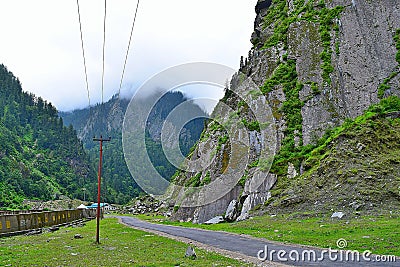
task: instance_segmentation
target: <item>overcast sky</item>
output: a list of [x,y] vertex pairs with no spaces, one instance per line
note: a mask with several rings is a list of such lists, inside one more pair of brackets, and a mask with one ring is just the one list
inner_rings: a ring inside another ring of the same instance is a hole
[[[123,92],[133,91],[145,81],[166,68],[184,63],[201,61],[223,64],[238,70],[241,55],[245,56],[251,47],[250,38],[252,32],[255,15],[254,8],[258,0],[167,0],[141,0],[123,86]],[[0,61],[21,80],[24,91],[29,91],[50,101],[59,109],[65,111],[87,106],[88,102],[84,74],[76,0],[0,0],[1,5],[0,12],[1,33],[0,50]],[[104,101],[117,93],[134,13],[137,0],[107,0],[106,49],[106,63]],[[101,101],[101,83],[104,0],[80,0],[82,24],[89,79],[90,95],[92,104]]]

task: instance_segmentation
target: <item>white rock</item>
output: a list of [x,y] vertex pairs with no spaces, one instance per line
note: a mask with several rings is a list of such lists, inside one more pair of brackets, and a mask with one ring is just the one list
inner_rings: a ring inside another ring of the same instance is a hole
[[221,216],[217,216],[203,223],[206,224],[217,224],[223,222],[224,222],[224,218]]
[[344,213],[342,212],[334,212],[331,217],[332,218],[337,218],[341,219],[344,215]]

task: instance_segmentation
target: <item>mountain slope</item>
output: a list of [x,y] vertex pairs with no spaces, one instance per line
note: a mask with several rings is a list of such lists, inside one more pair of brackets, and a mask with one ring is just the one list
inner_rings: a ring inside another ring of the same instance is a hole
[[[344,124],[327,132],[317,143],[298,153],[285,161],[295,162],[295,158],[300,159],[301,174],[295,177],[287,176],[287,171],[281,174],[275,186],[271,191],[272,196],[261,210],[272,212],[283,211],[287,212],[306,211],[317,212],[335,210],[342,210],[349,214],[376,212],[382,213],[399,210],[400,204],[400,145],[398,141],[400,137],[400,98],[392,96],[387,99],[383,99],[379,104],[371,106],[365,113],[353,120],[348,119]],[[281,162],[275,166],[283,165]],[[280,169],[276,167],[275,171]]]
[[4,65],[0,65],[0,179],[0,207],[11,208],[20,208],[24,198],[47,200],[54,199],[61,195],[79,198],[84,198],[82,188],[86,187],[88,198],[94,195],[94,189],[95,173],[88,163],[88,158],[81,143],[72,127],[65,127],[55,108],[39,97],[23,92],[19,81]]
[[[369,175],[379,185],[386,189],[374,190],[366,189],[362,174],[366,172],[384,173],[385,164],[384,149],[370,148],[381,155],[374,158],[382,163],[373,165],[372,170],[361,164],[344,165],[337,161],[307,161],[307,155],[316,149],[326,131],[341,125],[349,118],[353,119],[364,114],[369,107],[390,96],[400,96],[400,52],[399,34],[400,30],[400,3],[396,1],[290,0],[259,0],[256,9],[255,29],[251,40],[254,46],[246,59],[242,59],[240,72],[232,78],[231,86],[222,101],[230,106],[245,123],[251,142],[250,146],[249,163],[242,178],[230,192],[213,203],[198,207],[180,208],[174,216],[179,219],[201,222],[224,213],[231,201],[237,201],[234,218],[244,219],[255,206],[266,203],[266,208],[280,212],[293,211],[282,204],[285,199],[295,196],[293,201],[301,200],[303,210],[329,211],[333,207],[342,207],[343,201],[351,203],[357,200],[352,194],[345,194],[339,205],[316,205],[327,201],[319,189],[313,187],[316,183],[320,186],[341,179],[343,173],[356,172],[353,183],[337,187],[329,193],[331,199],[339,199],[340,195],[351,187],[354,192],[367,194],[360,202],[371,204],[377,210],[384,207],[384,199],[389,196],[393,205],[398,206],[398,192],[396,188],[384,198],[374,198],[374,194],[386,190],[388,185],[396,187],[398,182],[398,172],[388,177]],[[276,128],[276,146],[268,147],[277,152],[270,173],[256,149],[265,143],[260,137],[260,129],[250,125],[256,125],[254,114],[248,110],[256,101],[263,101],[271,108]],[[375,120],[369,122],[380,126],[375,129],[362,124],[360,131],[351,131],[360,143],[364,144],[362,139],[371,140],[363,131],[381,132],[387,136],[380,145],[393,149],[394,159],[390,159],[392,169],[397,167],[397,149],[388,141],[398,137],[394,134],[396,122]],[[226,134],[215,127],[215,122],[206,126],[205,137],[196,148],[192,159],[203,158],[215,149]],[[217,155],[207,172],[213,181],[226,168],[231,149],[228,143],[219,147]],[[252,102],[246,102],[234,93],[251,79],[262,90],[262,95],[253,94]],[[197,179],[204,180],[204,175],[181,173],[176,179],[182,185]],[[352,147],[346,144],[348,136],[344,133],[340,147],[354,160],[357,155],[351,153]],[[313,169],[327,170],[317,174],[305,174],[305,167]],[[303,180],[308,181],[309,176],[313,183],[309,186],[295,187]],[[330,166],[334,162],[336,168],[343,168],[342,173],[334,173]],[[263,180],[257,188],[252,187],[255,181]],[[341,157],[344,155],[331,152],[331,157]],[[172,202],[179,206],[180,202],[173,196]],[[372,156],[366,160],[374,161]]]
[[[114,96],[112,99],[105,103],[97,105],[89,109],[78,110],[60,113],[63,118],[65,125],[72,125],[77,131],[79,137],[88,151],[93,164],[97,164],[99,150],[98,143],[92,140],[93,136],[112,137],[111,142],[104,143],[104,157],[103,180],[105,187],[105,193],[104,197],[106,201],[114,203],[126,203],[142,192],[133,178],[126,165],[122,145],[122,124],[129,100]],[[187,100],[181,92],[167,92],[154,106],[147,119],[146,140],[146,147],[147,151],[135,151],[135,153],[148,153],[152,163],[156,170],[167,180],[175,173],[176,169],[167,159],[163,152],[160,140],[161,130],[164,122],[171,111],[180,104]],[[197,142],[204,127],[204,119],[197,119],[186,124],[180,135],[180,146],[183,154],[187,155],[191,147]],[[199,114],[207,115],[196,105],[192,103],[192,109],[199,110]],[[141,175],[147,170],[143,169]]]

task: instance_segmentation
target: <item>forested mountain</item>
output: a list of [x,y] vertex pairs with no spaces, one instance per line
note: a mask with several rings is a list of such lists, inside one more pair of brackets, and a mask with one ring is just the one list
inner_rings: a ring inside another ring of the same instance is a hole
[[55,107],[41,98],[29,93],[23,92],[20,82],[4,65],[0,65],[0,208],[21,208],[22,202],[25,198],[45,200],[55,199],[62,195],[77,198],[83,198],[82,188],[86,188],[86,194],[90,199],[95,193],[96,173],[89,163],[89,159],[83,148],[82,143],[77,137],[75,130],[71,127],[65,127]]
[[[94,167],[98,164],[99,148],[99,143],[93,141],[93,136],[111,137],[111,142],[104,143],[103,148],[103,196],[105,201],[113,203],[125,203],[142,192],[132,177],[128,169],[124,158],[122,146],[122,128],[123,120],[129,101],[129,100],[115,96],[107,102],[90,108],[68,112],[61,112],[60,115],[63,119],[65,125],[71,125],[77,130],[78,136],[82,141],[90,156],[91,161]],[[162,150],[160,139],[161,130],[164,122],[169,113],[177,106],[187,100],[181,92],[167,92],[155,105],[147,120],[146,139],[146,147],[147,151],[137,151],[137,153],[148,153],[153,165],[162,176],[167,179],[174,175],[176,169],[166,158]],[[183,154],[187,155],[190,149],[198,140],[204,127],[204,119],[199,118],[188,123],[184,128],[180,136],[180,147]],[[196,109],[206,117],[206,114],[197,105],[193,104],[193,109]]]

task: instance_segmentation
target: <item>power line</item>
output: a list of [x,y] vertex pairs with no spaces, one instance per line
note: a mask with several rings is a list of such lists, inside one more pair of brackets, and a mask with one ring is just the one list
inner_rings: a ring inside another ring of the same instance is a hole
[[82,28],[81,17],[80,13],[79,0],[77,0],[77,7],[79,24],[81,41],[81,45],[83,58],[84,68],[85,73],[85,77],[87,93],[89,108],[91,104],[90,98],[90,95],[88,79],[86,62],[84,46]]
[[125,72],[127,61],[129,53],[131,42],[133,34],[133,32],[135,25],[137,15],[138,11],[139,5],[140,0],[138,0],[137,3],[134,17],[131,29],[128,45],[127,49],[124,63],[119,88],[118,94],[118,98],[120,97],[121,87],[122,89],[122,84]]
[[103,47],[102,72],[102,95],[101,97],[102,101],[102,105],[104,102],[104,81],[105,63],[105,50],[106,32],[106,23],[107,5],[107,0],[105,0],[104,3],[104,12],[103,29]]

